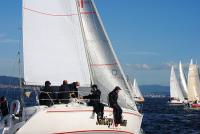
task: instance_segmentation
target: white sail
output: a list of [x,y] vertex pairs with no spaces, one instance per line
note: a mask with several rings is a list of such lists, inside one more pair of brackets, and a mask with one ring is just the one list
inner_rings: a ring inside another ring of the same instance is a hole
[[135,93],[135,97],[138,97],[143,98],[143,96],[141,92],[137,83],[136,78],[135,80],[134,78],[133,89]]
[[174,98],[184,101],[184,97],[181,89],[176,76],[173,65],[171,69],[170,84],[170,97],[173,98]]
[[119,98],[119,102],[121,106],[126,107],[127,105],[133,107],[136,109],[134,101],[130,95],[130,89],[123,72],[117,59],[114,52],[108,37],[105,31],[102,23],[99,16],[96,8],[91,0],[84,0],[84,6],[80,7],[80,11],[81,15],[83,28],[85,34],[86,42],[86,47],[90,65],[93,82],[94,83],[98,85],[104,95],[102,97],[103,102],[107,102],[107,94],[115,88],[115,86],[118,86],[123,89],[120,92]]
[[[23,28],[24,72],[24,77],[27,85],[43,85],[45,80],[50,80],[53,85],[60,85],[63,79],[66,79],[70,81],[80,81],[81,85],[89,86],[90,82],[98,85],[102,92],[102,98],[103,102],[107,103],[107,97],[109,92],[112,91],[115,86],[120,86],[122,89],[119,96],[119,104],[122,108],[123,112],[123,122],[120,124],[115,124],[115,120],[113,118],[113,109],[105,105],[104,110],[104,117],[101,119],[97,118],[91,119],[90,117],[94,110],[92,106],[88,106],[84,100],[77,98],[71,98],[68,104],[55,104],[49,107],[40,105],[35,107],[27,108],[29,109],[24,108],[22,112],[22,121],[19,123],[13,119],[14,115],[10,115],[10,121],[12,125],[5,127],[6,133],[26,134],[49,133],[86,133],[90,134],[109,133],[130,133],[139,134],[143,116],[139,113],[131,96],[129,86],[120,65],[112,48],[111,44],[105,31],[93,1],[89,0],[23,0]],[[89,91],[87,86],[79,88],[79,94],[83,90]]]
[[200,83],[199,74],[198,65],[194,64],[193,63],[191,59],[191,62],[189,66],[188,79],[188,101],[193,101],[200,100]]
[[181,62],[180,60],[179,67],[180,81],[180,83],[182,88],[181,88],[183,92],[184,98],[188,98],[188,91],[187,86],[186,79],[183,69]]
[[90,85],[90,78],[87,60],[86,59],[85,49],[80,26],[77,8],[75,0],[23,0],[23,35],[24,69],[24,79],[27,85],[43,85],[45,80],[50,80],[53,85],[60,85],[64,79],[66,79],[71,82],[76,81],[80,81],[82,86],[86,86]]

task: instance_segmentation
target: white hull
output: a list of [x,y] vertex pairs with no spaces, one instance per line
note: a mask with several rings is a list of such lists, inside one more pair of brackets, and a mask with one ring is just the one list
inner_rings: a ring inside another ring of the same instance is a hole
[[[100,133],[120,133],[139,134],[141,125],[142,119],[143,116],[137,111],[127,110],[129,109],[123,109],[123,119],[128,121],[127,122],[126,126],[122,126],[120,125],[116,127],[115,127],[113,122],[112,125],[98,125],[96,117],[93,119],[90,118],[92,114],[93,107],[85,106],[81,105],[77,106],[55,105],[55,106],[41,110],[34,115],[18,130],[17,134],[41,134],[52,133],[56,134],[73,133],[93,133],[91,134]],[[107,118],[113,119],[112,109],[105,106],[104,115]]]
[[177,100],[173,100],[169,101],[169,104],[176,105],[183,105],[185,103],[183,101]]
[[135,102],[138,103],[144,103],[144,98],[138,97],[140,98],[134,98]]

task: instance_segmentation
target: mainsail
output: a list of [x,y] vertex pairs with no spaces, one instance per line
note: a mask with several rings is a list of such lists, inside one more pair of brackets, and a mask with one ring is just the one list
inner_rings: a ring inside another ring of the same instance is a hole
[[183,69],[181,62],[180,60],[179,67],[180,81],[181,87],[184,97],[184,98],[188,98],[188,91],[187,86],[186,79]]
[[43,85],[45,80],[50,80],[53,85],[60,85],[64,79],[66,79],[71,82],[76,81],[80,81],[82,86],[89,86],[91,82],[90,79],[89,69],[86,57],[86,54],[84,46],[84,42],[82,37],[82,33],[78,15],[77,5],[76,0],[23,0],[23,36],[24,70],[24,79],[26,85]]
[[183,101],[184,101],[184,97],[181,89],[176,76],[173,65],[171,69],[170,84],[170,97],[172,98],[179,99]]
[[197,64],[193,64],[192,59],[191,62],[189,66],[188,79],[188,101],[193,101],[200,100],[200,86],[199,71],[198,66]]

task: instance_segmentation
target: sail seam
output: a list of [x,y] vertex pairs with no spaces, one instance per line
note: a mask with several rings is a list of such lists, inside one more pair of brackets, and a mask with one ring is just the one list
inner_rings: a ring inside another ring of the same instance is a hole
[[[75,16],[79,14],[73,13],[75,14],[71,13],[73,14],[55,14],[47,13],[40,11],[28,8],[24,7],[22,7],[26,10],[40,14],[46,15],[49,16],[59,17],[66,16]],[[80,12],[80,14],[96,14],[96,12]]]
[[89,64],[92,66],[113,66],[118,64],[116,63],[112,63],[114,64]]

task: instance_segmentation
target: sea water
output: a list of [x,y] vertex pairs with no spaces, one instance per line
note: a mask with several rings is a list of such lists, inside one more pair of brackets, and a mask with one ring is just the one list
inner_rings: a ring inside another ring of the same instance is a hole
[[142,124],[142,127],[145,133],[146,134],[200,134],[200,110],[196,110],[188,109],[188,107],[184,106],[177,106],[167,105],[168,97],[163,97],[161,98],[145,98],[145,102],[143,108],[143,112],[144,116]]

